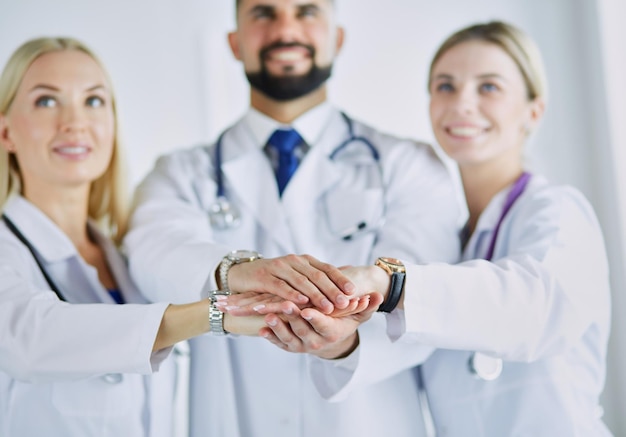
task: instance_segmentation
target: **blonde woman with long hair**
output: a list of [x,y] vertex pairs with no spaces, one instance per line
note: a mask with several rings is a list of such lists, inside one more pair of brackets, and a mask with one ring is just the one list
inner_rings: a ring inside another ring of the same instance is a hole
[[[172,436],[173,373],[166,359],[174,343],[210,331],[209,315],[211,302],[207,299],[184,305],[147,304],[129,278],[125,262],[115,247],[126,226],[126,204],[115,101],[110,79],[95,55],[81,42],[68,38],[41,38],[26,42],[13,53],[0,78],[0,334],[0,436]],[[228,315],[223,320],[224,328],[238,334],[255,334],[263,322],[253,318],[233,321]],[[160,375],[148,376],[163,367]]]

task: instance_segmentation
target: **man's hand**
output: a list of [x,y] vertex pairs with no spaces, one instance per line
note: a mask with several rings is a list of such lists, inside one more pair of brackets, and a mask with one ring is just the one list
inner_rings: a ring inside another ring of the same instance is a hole
[[335,308],[344,309],[349,305],[349,297],[355,292],[355,286],[339,269],[327,263],[322,262],[309,255],[288,255],[283,257],[256,260],[252,262],[237,264],[232,266],[228,276],[229,288],[234,293],[255,292],[268,293],[300,305],[310,303],[325,314],[330,314]]

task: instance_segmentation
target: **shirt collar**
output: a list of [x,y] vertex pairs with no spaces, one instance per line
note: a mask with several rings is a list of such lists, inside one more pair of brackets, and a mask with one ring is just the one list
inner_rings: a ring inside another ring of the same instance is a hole
[[333,113],[333,106],[328,102],[323,102],[300,116],[290,125],[282,124],[253,108],[249,108],[243,119],[244,123],[249,129],[256,143],[261,147],[265,146],[273,132],[280,128],[294,128],[300,135],[308,146],[312,146],[317,143],[329,121]]
[[[9,218],[40,256],[44,259],[46,263],[50,263],[66,259],[78,255],[76,248],[71,241],[52,220],[33,204],[22,196],[18,194],[12,194],[7,201],[2,212]],[[89,230],[99,242],[106,240],[93,223],[89,223]]]

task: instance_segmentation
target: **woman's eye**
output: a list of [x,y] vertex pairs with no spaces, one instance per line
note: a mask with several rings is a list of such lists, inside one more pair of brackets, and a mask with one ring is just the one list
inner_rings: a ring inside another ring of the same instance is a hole
[[442,92],[450,92],[454,90],[454,87],[449,83],[441,83],[436,86],[436,90]]
[[55,107],[56,105],[56,101],[53,97],[47,96],[42,96],[38,98],[37,98],[35,102],[35,106],[38,107]]
[[491,83],[485,83],[480,86],[480,90],[486,92],[493,92],[498,90],[498,88],[495,84]]
[[98,96],[92,96],[88,98],[87,98],[86,102],[87,106],[95,108],[101,107],[105,106],[105,102],[104,99]]

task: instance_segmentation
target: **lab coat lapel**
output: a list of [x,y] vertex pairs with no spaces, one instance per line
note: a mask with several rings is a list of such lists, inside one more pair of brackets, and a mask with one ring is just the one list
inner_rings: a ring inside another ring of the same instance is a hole
[[300,165],[283,193],[283,206],[289,213],[294,234],[299,236],[308,235],[307,231],[301,233],[299,227],[307,224],[300,218],[308,217],[307,222],[319,212],[315,209],[319,199],[325,196],[328,191],[333,189],[342,178],[342,168],[340,164],[329,158],[333,151],[344,139],[348,138],[347,126],[338,111],[332,118],[317,144],[313,145]]
[[239,123],[233,130],[233,135],[224,138],[224,160],[222,168],[230,198],[236,199],[242,208],[241,215],[250,214],[258,224],[263,227],[266,234],[272,237],[285,253],[293,253],[295,250],[284,211],[279,198],[274,172],[269,161],[260,145],[253,144],[250,136],[242,132],[245,128]]

